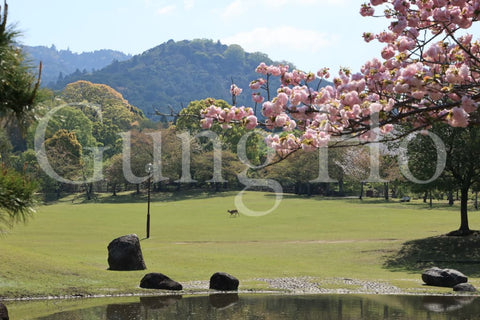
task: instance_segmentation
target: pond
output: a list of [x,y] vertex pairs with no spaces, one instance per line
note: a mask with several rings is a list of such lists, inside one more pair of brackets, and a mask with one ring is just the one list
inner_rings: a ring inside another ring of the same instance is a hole
[[79,299],[67,301],[53,300],[30,302],[4,302],[9,309],[10,319],[63,320],[77,320],[81,319],[92,320],[120,320],[199,319],[213,320],[238,319],[318,319],[355,320],[366,319],[370,320],[407,319],[449,319],[480,319],[480,299],[476,297],[466,296],[362,295],[283,295],[235,294],[213,294],[206,296],[187,296],[183,297],[179,295],[165,296],[98,299]]

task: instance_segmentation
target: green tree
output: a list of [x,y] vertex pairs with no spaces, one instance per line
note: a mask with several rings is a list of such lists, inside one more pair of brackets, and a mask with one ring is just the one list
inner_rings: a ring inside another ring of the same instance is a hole
[[64,178],[72,180],[82,178],[82,174],[84,163],[82,156],[82,146],[78,140],[75,132],[71,132],[65,129],[59,129],[52,137],[45,140],[45,145],[47,157],[48,160],[55,172]]
[[110,119],[106,119],[101,122],[94,122],[92,128],[92,134],[101,145],[101,146],[105,147],[104,154],[107,159],[121,152],[122,145],[120,136],[119,135],[120,130],[118,126],[114,124]]
[[35,104],[36,93],[40,83],[40,78],[35,75],[30,65],[26,63],[25,55],[15,40],[20,33],[7,25],[8,6],[5,0],[3,9],[3,13],[0,17],[0,59],[1,63],[0,74],[0,99],[1,103],[0,112],[0,117],[3,122],[15,119],[18,123],[23,124],[27,117],[31,115]]
[[[480,157],[480,127],[476,126],[471,126],[464,128],[456,128],[440,123],[433,126],[432,131],[444,142],[446,159],[444,170],[438,180],[431,183],[427,188],[434,186],[447,191],[460,190],[460,225],[459,229],[451,234],[469,234],[470,232],[468,217],[468,208],[469,192],[474,185],[480,181],[480,163],[478,160]],[[437,145],[433,143],[430,137],[418,135],[417,141],[409,144],[409,168],[415,178],[424,180],[428,180],[434,176],[436,169],[434,166],[425,166],[425,163],[437,163],[437,153],[442,152]]]
[[[2,13],[0,11],[0,60],[1,64],[0,71],[0,122],[3,128],[7,128],[11,126],[24,127],[33,114],[37,91],[41,80],[32,71],[32,67],[25,62],[25,56],[21,49],[16,42],[16,37],[20,34],[15,30],[7,25],[8,7],[5,0]],[[28,179],[12,169],[6,167],[3,159],[2,170],[0,174],[0,229],[13,226],[14,222],[24,221],[33,210],[35,185]]]
[[0,170],[0,202],[1,206],[0,215],[0,231],[5,227],[11,228],[15,222],[23,222],[34,212],[33,208],[35,204],[35,200],[33,196],[36,188],[36,185],[14,170],[3,167]]
[[111,158],[107,160],[105,168],[105,179],[111,188],[113,197],[117,195],[117,190],[119,185],[127,183],[123,173],[123,154],[114,154]]
[[[190,102],[188,106],[180,111],[178,119],[176,123],[176,129],[180,131],[188,131],[192,136],[202,131],[199,117],[200,111],[211,105],[216,105],[217,107],[230,109],[232,107],[226,101],[219,99],[208,98],[203,100],[198,100]],[[222,148],[230,151],[236,154],[239,141],[243,136],[249,132],[244,127],[238,126],[233,126],[226,130],[222,128],[220,124],[216,123],[209,129],[218,135],[222,144]],[[259,146],[260,144],[261,138],[258,134],[254,134],[249,137],[246,150],[248,159],[255,165],[258,165],[263,152]],[[200,138],[199,141],[203,146],[205,151],[211,151],[211,141],[207,138]]]
[[[103,120],[109,120],[115,125],[122,130],[127,130],[131,128],[134,123],[144,119],[144,115],[142,111],[128,103],[119,92],[108,86],[103,84],[97,84],[82,80],[68,84],[62,92],[61,97],[68,103],[80,103],[85,102],[96,105],[101,108]],[[85,108],[84,113],[93,121],[98,120],[98,113],[90,108]]]
[[74,132],[78,141],[82,146],[83,148],[90,147],[94,147],[98,144],[96,140],[93,136],[93,123],[79,108],[70,106],[65,106],[55,113],[54,117],[49,121],[46,134],[47,139],[51,137],[60,130],[66,130],[70,132]]
[[[222,184],[220,181],[213,181],[209,182],[209,180],[215,180],[214,173],[214,160],[215,154],[212,150],[207,152],[195,153],[192,158],[192,163],[191,167],[192,171],[192,178],[197,181],[208,185],[212,185],[215,189],[215,191],[219,191]],[[221,172],[221,176],[224,181],[230,188],[238,186],[239,184],[237,176],[245,169],[245,165],[240,162],[237,155],[227,150],[221,152],[221,161],[222,167]]]

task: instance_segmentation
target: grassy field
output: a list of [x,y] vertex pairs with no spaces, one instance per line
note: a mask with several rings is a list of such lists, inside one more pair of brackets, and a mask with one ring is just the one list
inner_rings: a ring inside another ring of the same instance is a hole
[[[451,289],[423,287],[419,272],[420,266],[386,265],[386,261],[399,252],[404,242],[444,234],[457,228],[459,224],[458,208],[439,207],[431,209],[419,202],[407,203],[349,199],[335,200],[285,196],[279,207],[272,213],[261,217],[240,216],[232,219],[226,210],[233,209],[235,193],[222,193],[218,195],[199,194],[190,196],[153,198],[151,209],[151,238],[145,240],[146,205],[144,198],[136,199],[130,195],[103,198],[94,203],[72,203],[71,199],[39,207],[34,218],[27,225],[19,225],[0,238],[0,297],[9,298],[18,297],[103,294],[110,295],[145,292],[137,286],[146,272],[161,272],[180,282],[208,280],[215,271],[225,271],[240,279],[240,289],[266,289],[267,285],[255,279],[262,278],[309,276],[324,279],[339,277],[381,281],[419,292],[450,292]],[[120,272],[107,270],[107,245],[114,238],[135,232],[140,238],[147,271]],[[269,193],[251,192],[246,194],[244,201],[250,209],[266,210],[274,203],[274,197]],[[477,264],[467,269],[474,285],[480,286]],[[480,214],[472,211],[470,221],[473,230],[480,225]],[[465,258],[452,256],[451,261]]]

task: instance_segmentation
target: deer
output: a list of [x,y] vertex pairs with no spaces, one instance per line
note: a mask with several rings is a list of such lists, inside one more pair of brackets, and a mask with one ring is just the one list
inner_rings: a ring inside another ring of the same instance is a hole
[[234,209],[235,210],[227,210],[228,213],[230,213],[230,217],[240,216],[239,215],[239,214],[238,210]]

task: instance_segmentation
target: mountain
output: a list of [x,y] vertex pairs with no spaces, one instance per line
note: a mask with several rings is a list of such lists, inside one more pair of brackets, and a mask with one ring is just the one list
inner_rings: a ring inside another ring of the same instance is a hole
[[100,69],[110,64],[114,61],[123,61],[131,58],[131,55],[127,55],[119,51],[109,50],[99,50],[91,52],[74,53],[69,50],[57,50],[53,44],[51,47],[41,46],[22,46],[22,48],[34,65],[38,65],[41,60],[43,66],[42,71],[42,86],[52,86],[60,79],[78,70],[78,72],[82,71],[91,72],[95,70]]
[[245,91],[237,100],[237,105],[252,106],[251,91],[248,86],[251,81],[260,77],[255,73],[255,69],[261,61],[270,64],[275,63],[267,55],[258,52],[252,53],[245,52],[239,45],[227,45],[210,40],[198,39],[190,41],[185,40],[176,42],[171,40],[124,61],[117,60],[100,70],[82,72],[78,71],[59,80],[52,88],[60,91],[69,83],[81,80],[105,84],[120,92],[131,104],[141,109],[149,118],[154,118],[155,110],[170,114],[171,108],[177,111],[188,105],[190,101],[199,100],[211,97],[218,99],[223,99],[231,103],[230,88],[232,81]]

